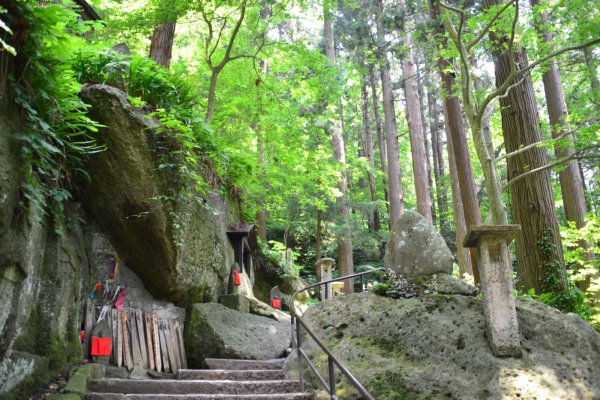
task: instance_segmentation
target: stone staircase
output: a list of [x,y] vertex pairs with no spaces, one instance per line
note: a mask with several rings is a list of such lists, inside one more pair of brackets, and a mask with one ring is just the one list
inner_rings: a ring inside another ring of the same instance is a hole
[[201,370],[191,370],[179,369],[175,379],[106,379],[91,381],[88,385],[88,393],[85,400],[228,400],[242,400],[246,399],[261,400],[307,400],[312,398],[309,394],[301,393],[298,382],[285,379],[283,369],[283,359],[265,361],[251,360],[205,359],[209,369]]

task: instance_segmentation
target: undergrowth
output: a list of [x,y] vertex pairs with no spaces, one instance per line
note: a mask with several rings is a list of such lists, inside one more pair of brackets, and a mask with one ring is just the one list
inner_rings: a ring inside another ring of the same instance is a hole
[[235,195],[236,180],[242,175],[238,171],[245,168],[242,162],[224,148],[215,132],[209,128],[204,119],[203,97],[196,90],[196,85],[183,73],[174,72],[157,65],[153,60],[133,54],[123,55],[110,50],[100,52],[84,51],[77,54],[73,67],[80,83],[106,84],[120,89],[128,94],[132,103],[139,108],[148,111],[150,116],[156,118],[160,123],[155,130],[157,138],[173,137],[176,141],[176,146],[167,147],[168,155],[160,164],[160,169],[176,170],[184,178],[190,181],[195,189],[194,194],[203,195],[209,189],[225,188]]
[[5,9],[3,29],[11,34],[3,43],[3,47],[13,51],[2,53],[2,78],[4,82],[9,81],[14,89],[15,102],[21,110],[24,129],[15,135],[20,144],[23,163],[21,188],[23,197],[21,204],[25,207],[25,200],[42,212],[30,214],[32,218],[46,214],[61,218],[63,204],[71,198],[69,187],[74,174],[84,172],[81,168],[88,155],[104,150],[95,141],[95,135],[100,125],[85,115],[88,107],[77,95],[80,87],[70,67],[70,61],[73,50],[84,45],[84,41],[78,36],[91,28],[88,24],[79,22],[71,1],[41,5],[37,1],[25,0],[16,3],[4,2]]

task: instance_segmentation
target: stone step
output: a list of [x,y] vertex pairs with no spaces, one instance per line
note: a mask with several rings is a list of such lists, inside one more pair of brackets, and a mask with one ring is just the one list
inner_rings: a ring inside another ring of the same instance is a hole
[[175,377],[180,380],[236,380],[240,381],[265,380],[284,380],[285,376],[283,370],[222,370],[212,369],[206,370],[180,369]]
[[105,393],[88,393],[85,398],[87,400],[308,400],[312,399],[311,395],[307,393],[301,393],[272,394],[187,394],[127,394]]
[[224,370],[281,370],[286,359],[260,360],[248,360],[226,359],[220,359],[208,358],[204,360],[209,369]]
[[299,385],[298,381],[282,380],[246,381],[224,380],[143,380],[120,379],[92,380],[88,385],[88,392],[105,393],[136,394],[245,394],[278,394],[299,392]]

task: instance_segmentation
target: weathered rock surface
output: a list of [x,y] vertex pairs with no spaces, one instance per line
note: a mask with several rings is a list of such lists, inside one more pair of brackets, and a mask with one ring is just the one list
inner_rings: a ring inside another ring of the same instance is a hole
[[168,139],[161,138],[150,129],[156,123],[129,103],[127,94],[115,88],[104,85],[87,85],[82,88],[81,97],[92,106],[89,116],[107,126],[99,131],[99,143],[107,145],[107,151],[94,155],[86,167],[91,178],[85,192],[87,206],[105,230],[111,233],[111,241],[121,256],[128,261],[128,265],[142,280],[151,293],[167,300],[188,303],[203,301],[216,301],[219,291],[224,289],[226,269],[232,263],[233,253],[225,233],[227,225],[235,220],[235,216],[230,214],[230,205],[217,195],[208,196],[204,206],[178,195],[177,178],[160,169],[161,159],[161,146],[168,147]]
[[[87,100],[93,100],[95,116],[108,127],[100,132],[100,141],[108,146],[107,152],[93,156],[88,165],[92,180],[81,200],[89,200],[84,211],[78,203],[66,204],[64,221],[53,221],[34,208],[26,209],[18,204],[23,165],[15,135],[21,128],[19,114],[6,81],[0,84],[0,399],[26,399],[38,387],[45,384],[69,364],[81,361],[81,348],[78,338],[82,317],[82,301],[96,282],[105,279],[109,258],[118,253],[122,258],[119,283],[127,285],[125,305],[155,312],[161,317],[184,319],[184,310],[164,301],[157,301],[152,294],[171,300],[190,301],[215,299],[225,285],[225,269],[232,257],[224,229],[234,217],[228,211],[230,206],[216,194],[208,196],[204,207],[182,200],[170,202],[158,199],[174,186],[158,172],[157,153],[152,133],[145,129],[153,122],[129,106],[126,94],[105,86],[86,88]],[[106,301],[98,294],[98,303]]]
[[392,228],[386,248],[384,263],[386,268],[407,278],[438,273],[445,273],[450,274],[452,271],[453,257],[442,236],[436,231],[434,226],[418,213],[413,211],[406,211]]
[[266,360],[281,357],[290,345],[291,341],[289,323],[279,321],[251,314],[238,312],[216,303],[193,304],[189,312],[188,320],[185,330],[185,339],[187,356],[190,367],[201,367],[205,358],[222,358]]
[[[357,294],[337,297],[308,310],[303,317],[316,333],[378,400],[413,399],[600,399],[600,335],[576,315],[564,314],[543,304],[528,300],[516,300],[523,354],[523,358],[495,358],[484,336],[484,324],[481,300],[474,297],[458,295],[427,295],[416,298],[396,300],[371,294]],[[306,349],[326,377],[327,361],[321,350],[316,350],[312,341],[305,340]],[[338,398],[359,399],[345,383],[339,383]],[[296,362],[291,355],[286,362],[287,376],[292,377]]]
[[253,297],[248,297],[247,300],[249,303],[249,312],[253,314],[273,319],[279,321],[290,323],[290,315],[287,314],[277,309],[275,309],[269,305]]
[[428,276],[423,276],[412,279],[420,287],[420,294],[456,294],[468,296],[475,296],[477,293],[477,288],[451,275],[441,273]]

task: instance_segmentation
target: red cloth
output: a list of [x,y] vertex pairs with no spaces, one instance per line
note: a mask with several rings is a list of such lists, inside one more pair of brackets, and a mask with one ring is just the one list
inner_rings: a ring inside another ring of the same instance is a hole
[[101,338],[92,336],[91,351],[91,356],[110,356],[111,352],[111,338]]
[[272,308],[279,309],[281,309],[281,300],[275,299],[271,299],[271,304]]
[[236,270],[232,270],[232,272],[234,275],[234,281],[235,285],[241,285],[241,280],[239,272]]
[[114,306],[115,306],[116,309],[122,309],[123,307],[124,300],[125,294],[125,288],[122,287],[120,290],[119,294]]

